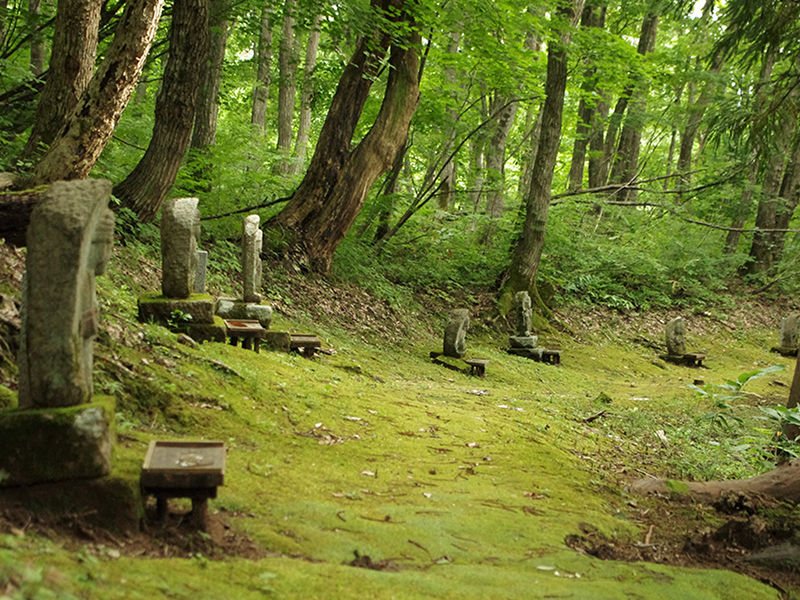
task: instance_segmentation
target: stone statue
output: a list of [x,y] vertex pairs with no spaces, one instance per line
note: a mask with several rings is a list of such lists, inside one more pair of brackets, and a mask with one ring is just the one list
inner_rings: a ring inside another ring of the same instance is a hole
[[515,336],[522,337],[527,337],[531,336],[532,317],[532,305],[530,296],[527,291],[520,291],[515,295],[514,306],[516,319]]
[[243,283],[243,301],[248,302],[253,302],[257,303],[261,301],[260,291],[262,280],[263,268],[262,261],[260,257],[263,233],[259,228],[260,220],[259,215],[250,215],[243,220],[242,259]]
[[462,358],[466,352],[466,342],[465,337],[470,324],[469,313],[468,309],[455,309],[450,312],[444,334],[443,351],[443,355],[455,358]]
[[95,290],[95,276],[104,273],[110,257],[113,243],[114,214],[107,207],[111,192],[111,183],[103,180],[55,182],[33,211],[28,232],[26,272],[23,284],[22,325],[19,366],[19,408],[72,406],[90,401],[92,392],[93,341],[98,329],[98,313]]
[[665,335],[667,350],[667,354],[671,356],[681,356],[686,353],[685,344],[685,334],[686,328],[684,320],[679,316],[667,323]]

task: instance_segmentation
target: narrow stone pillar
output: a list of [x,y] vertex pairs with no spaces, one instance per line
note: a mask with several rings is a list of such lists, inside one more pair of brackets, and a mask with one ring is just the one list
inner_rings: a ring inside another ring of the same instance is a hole
[[208,253],[207,251],[197,251],[197,264],[196,275],[194,285],[194,293],[201,294],[206,294],[206,277]]
[[260,257],[262,246],[262,238],[263,234],[259,227],[260,219],[259,215],[251,215],[243,219],[242,258],[243,284],[243,301],[248,302],[261,302],[260,290],[262,281],[262,261]]
[[197,207],[199,198],[167,199],[162,206],[161,229],[162,278],[162,294],[169,298],[188,298],[194,290],[198,259],[197,248],[197,239],[200,233],[200,213]]

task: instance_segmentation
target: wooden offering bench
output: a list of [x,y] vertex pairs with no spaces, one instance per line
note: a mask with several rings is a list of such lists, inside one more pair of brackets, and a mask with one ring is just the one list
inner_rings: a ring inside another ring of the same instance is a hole
[[207,499],[217,497],[217,487],[224,484],[226,452],[223,442],[213,441],[151,441],[143,464],[140,482],[143,496],[152,495],[156,497],[158,519],[165,520],[168,514],[168,498],[192,498],[192,520],[199,529],[206,529],[207,509]]
[[313,357],[316,349],[321,348],[321,341],[316,335],[306,335],[292,334],[290,341],[290,349],[298,352],[303,356],[307,358]]
[[236,346],[240,338],[241,340],[243,349],[252,349],[259,354],[261,338],[265,337],[266,331],[260,324],[258,320],[224,320],[228,337],[230,338],[230,344]]

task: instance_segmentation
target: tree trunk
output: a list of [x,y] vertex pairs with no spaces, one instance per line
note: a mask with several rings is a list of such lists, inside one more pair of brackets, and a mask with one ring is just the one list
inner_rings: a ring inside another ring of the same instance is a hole
[[[609,179],[609,183],[617,183],[623,185],[628,185],[634,182],[638,175],[638,161],[641,139],[641,132],[644,124],[647,96],[647,85],[646,81],[641,80],[632,84],[629,103],[630,107],[623,126],[616,157]],[[658,16],[649,13],[643,21],[637,51],[639,55],[644,56],[654,50],[658,21]],[[636,192],[627,189],[623,189],[616,193],[617,201],[635,201]]]
[[23,157],[30,158],[38,154],[40,147],[52,144],[70,113],[75,107],[91,79],[94,71],[102,0],[60,0],[55,18],[53,38],[53,47],[45,86],[40,97],[33,128],[23,151]]
[[483,232],[481,243],[485,245],[490,245],[497,228],[496,222],[502,215],[504,207],[504,171],[506,142],[517,112],[518,103],[503,95],[495,95],[495,101],[490,108],[493,114],[499,111],[495,120],[494,132],[491,138],[486,152],[485,185],[488,185],[486,212],[490,220]]
[[256,51],[258,59],[257,81],[254,90],[253,107],[251,117],[251,122],[255,129],[263,136],[265,132],[266,114],[270,86],[272,55],[272,32],[270,19],[271,9],[266,6],[262,10],[261,25],[258,45]]
[[163,200],[171,188],[189,144],[193,126],[197,99],[208,54],[208,30],[209,8],[208,0],[175,0],[170,31],[169,57],[165,68],[162,86],[156,101],[153,135],[144,156],[126,179],[114,187],[113,194],[120,199],[122,205],[134,211],[140,220],[147,222],[154,218]]
[[[800,134],[796,133],[793,149],[785,171],[779,195],[780,203],[778,208],[775,227],[777,230],[788,229],[800,199]],[[785,242],[786,232],[778,231],[772,233],[773,258],[776,264],[782,259]]]
[[597,102],[596,109],[592,120],[591,131],[588,142],[590,154],[588,165],[588,184],[590,189],[604,186],[607,180],[607,172],[604,160],[604,132],[605,124],[608,119],[609,105],[602,90],[597,90],[600,97]]
[[770,43],[762,60],[758,86],[756,90],[754,102],[755,122],[751,135],[752,143],[752,151],[747,183],[743,189],[736,211],[736,215],[731,225],[732,230],[727,233],[724,254],[731,254],[736,252],[740,236],[738,229],[742,228],[751,205],[753,196],[753,188],[757,184],[759,172],[758,162],[759,154],[763,146],[759,139],[762,133],[763,125],[760,115],[768,99],[768,86],[776,58],[776,47]]
[[295,23],[294,14],[296,7],[296,0],[287,0],[284,5],[284,14],[278,61],[279,65],[278,129],[278,135],[277,148],[283,155],[278,165],[278,172],[286,174],[290,173],[291,157],[291,149],[293,138],[293,119],[296,91],[296,78],[297,60],[295,51],[294,32]]
[[[390,37],[387,32],[378,31],[361,39],[340,80],[306,175],[284,209],[266,224],[271,227],[281,227],[295,232],[295,248],[303,251],[310,261],[312,269],[327,273],[336,248],[354,221],[372,184],[392,163],[398,149],[405,141],[412,116],[417,106],[419,92],[417,47],[419,42],[419,33],[412,33],[402,47],[396,46],[392,49],[387,87],[379,113],[373,126],[357,147],[351,151],[350,144],[374,77],[380,67],[382,57],[389,45]],[[403,0],[373,0],[372,6],[391,15],[392,20],[402,19]]]
[[574,5],[560,8],[558,14],[570,21],[570,25],[560,32],[560,40],[552,40],[548,45],[548,57],[545,90],[545,100],[541,115],[541,132],[532,177],[531,188],[526,201],[526,214],[521,237],[514,251],[509,271],[508,279],[503,288],[499,302],[500,312],[510,310],[511,300],[518,291],[528,291],[535,300],[539,299],[535,286],[535,281],[543,250],[553,176],[557,158],[562,126],[562,117],[568,70],[567,52],[571,30],[579,20],[583,9],[583,0],[574,0]]
[[197,105],[190,148],[201,151],[215,145],[219,110],[219,93],[221,85],[223,67],[229,30],[228,14],[230,10],[230,0],[210,0],[208,28],[208,56],[201,70],[204,74],[197,100]]
[[45,47],[43,35],[40,29],[41,23],[41,0],[29,0],[29,26],[32,32],[30,43],[30,70],[33,75],[38,76],[42,74],[44,70],[45,54]]
[[[584,79],[581,98],[579,102],[577,126],[568,180],[568,189],[577,190],[582,188],[585,162],[598,98],[592,95],[600,96],[597,92],[599,83],[597,76],[597,66],[589,65],[584,72]],[[605,22],[606,7],[586,6],[581,18],[581,29],[598,28],[603,29]]]
[[134,90],[152,42],[163,7],[163,0],[129,0],[117,25],[114,38],[106,52],[106,56],[55,140],[35,169],[33,176],[22,183],[28,188],[60,180],[82,179],[88,175],[111,136],[118,121]]
[[290,174],[295,175],[299,174],[305,162],[311,126],[313,92],[314,88],[314,71],[316,64],[320,40],[321,16],[316,15],[313,22],[306,49],[300,105],[300,111],[297,135],[294,152],[295,156],[290,165]]

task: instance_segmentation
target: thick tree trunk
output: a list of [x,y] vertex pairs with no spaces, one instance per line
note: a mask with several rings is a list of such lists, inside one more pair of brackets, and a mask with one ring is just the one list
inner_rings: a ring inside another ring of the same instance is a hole
[[306,49],[300,105],[300,110],[298,128],[295,144],[294,158],[291,162],[289,172],[293,175],[299,174],[305,162],[311,127],[312,105],[314,86],[314,71],[316,64],[320,40],[321,15],[314,18]]
[[190,147],[194,150],[202,151],[216,144],[216,137],[219,108],[219,95],[222,78],[222,73],[229,30],[229,21],[228,16],[231,4],[230,0],[210,0],[208,28],[208,57],[201,69],[204,74],[197,100],[197,105]]
[[54,23],[53,46],[45,87],[40,97],[34,125],[23,152],[23,157],[30,158],[36,155],[42,145],[49,146],[55,140],[67,117],[77,104],[94,73],[102,0],[60,0]]
[[143,157],[128,177],[115,187],[113,192],[123,205],[135,212],[141,221],[150,221],[155,217],[162,202],[171,188],[189,144],[194,121],[197,98],[208,54],[208,30],[209,8],[208,0],[175,0],[170,31],[170,49],[161,89],[156,101],[154,130],[150,143]]
[[296,9],[296,0],[287,0],[284,5],[284,14],[278,61],[279,65],[278,123],[278,134],[277,149],[284,154],[278,165],[278,172],[286,174],[290,172],[291,158],[291,149],[293,138],[293,119],[295,104],[297,59],[295,51],[295,22],[294,13]]
[[501,312],[510,308],[512,298],[519,291],[527,291],[537,300],[538,295],[534,286],[544,244],[553,176],[557,158],[562,126],[562,117],[567,78],[567,49],[570,42],[571,29],[579,21],[583,7],[583,0],[574,0],[574,6],[560,9],[559,14],[572,22],[560,35],[561,40],[552,40],[548,46],[548,58],[545,88],[545,100],[541,115],[541,132],[532,177],[531,188],[526,201],[526,214],[521,237],[514,251],[507,281],[502,291],[499,303]]
[[255,129],[263,136],[265,132],[266,114],[270,86],[272,55],[272,32],[270,19],[271,9],[265,6],[262,10],[260,33],[256,53],[258,62],[257,79],[254,90],[253,107],[251,117],[251,122]]
[[163,0],[129,0],[117,26],[114,38],[106,52],[106,56],[55,140],[35,169],[33,176],[23,182],[23,186],[28,187],[50,183],[57,180],[72,180],[86,177],[95,164],[100,154],[113,133],[115,127],[136,85],[154,36],[163,6]]
[[[640,150],[641,134],[644,123],[646,105],[647,85],[646,81],[641,80],[633,84],[628,112],[622,131],[616,156],[609,179],[610,183],[628,185],[634,182],[638,175],[638,159]],[[644,56],[652,52],[654,48],[658,23],[658,16],[649,13],[643,21],[637,51],[639,55]],[[623,188],[616,195],[618,201],[631,201],[635,200],[636,193]]]
[[[309,167],[303,180],[285,208],[266,224],[295,232],[295,248],[303,251],[311,262],[311,268],[326,273],[336,248],[354,221],[372,184],[392,163],[398,149],[405,141],[410,121],[418,103],[418,33],[412,33],[404,48],[394,46],[389,63],[389,78],[383,102],[374,125],[354,151],[350,151],[351,140],[375,75],[390,39],[388,33],[378,31],[372,36],[362,38],[339,83]],[[373,0],[373,7],[398,16],[403,8],[403,0]]]

